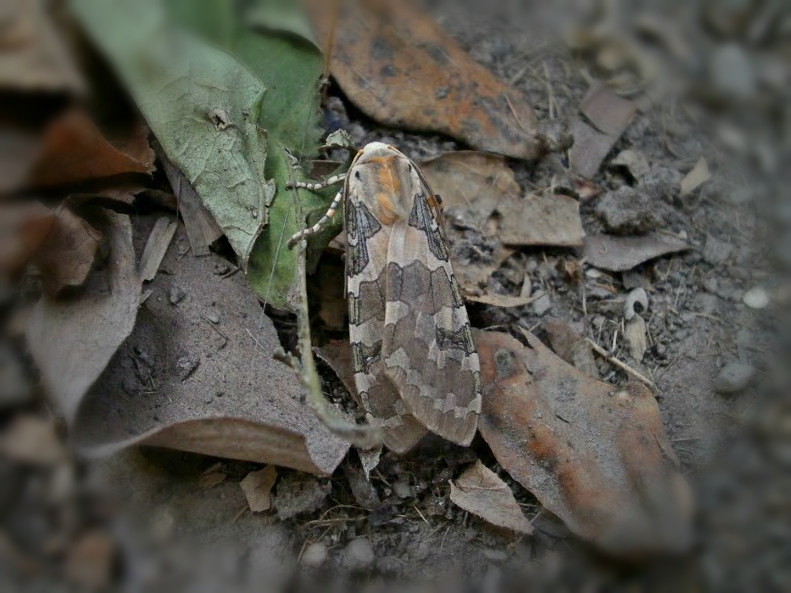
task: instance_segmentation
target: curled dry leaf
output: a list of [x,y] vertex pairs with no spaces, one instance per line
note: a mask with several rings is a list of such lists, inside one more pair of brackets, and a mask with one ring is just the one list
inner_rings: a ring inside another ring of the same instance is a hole
[[678,462],[665,432],[657,404],[652,394],[640,384],[630,383],[620,389],[591,378],[559,359],[532,334],[526,333],[527,347],[505,334],[477,331],[475,337],[481,361],[484,396],[479,429],[501,466],[574,532],[611,554],[620,555],[686,550],[690,542],[691,501],[689,488],[678,469]]
[[503,480],[479,461],[469,468],[456,480],[450,482],[451,489],[450,498],[454,504],[494,525],[527,535],[533,533],[533,527],[524,515],[511,490]]
[[148,145],[146,136],[138,130],[120,143],[121,148],[116,147],[107,140],[85,113],[77,109],[72,109],[55,120],[47,130],[43,143],[26,185],[32,188],[41,188],[65,185],[73,185],[89,181],[104,180],[132,174],[147,175],[153,171],[154,154]]
[[277,479],[277,471],[275,467],[270,465],[260,470],[249,472],[240,483],[241,488],[252,512],[262,512],[268,510],[271,506],[271,491]]
[[536,132],[533,111],[518,91],[509,87],[472,59],[426,14],[408,2],[393,3],[380,0],[337,3],[313,0],[310,7],[319,42],[324,45],[331,22],[333,7],[340,3],[331,58],[331,72],[349,99],[370,116],[391,127],[440,132],[461,140],[471,146],[517,158],[535,158],[545,149]]
[[109,250],[106,269],[95,272],[78,294],[66,301],[43,296],[31,313],[26,332],[28,343],[34,359],[42,374],[44,386],[63,412],[68,424],[73,423],[84,394],[99,376],[117,349],[131,332],[135,324],[141,288],[137,273],[130,220],[127,216],[107,211],[98,229],[106,238]]
[[643,236],[616,236],[601,234],[586,237],[584,252],[587,263],[595,267],[614,272],[620,272],[627,271],[650,260],[667,254],[681,252],[689,249],[691,245],[679,239],[658,233],[651,233]]
[[[109,454],[127,446],[147,444],[217,456],[285,466],[320,475],[330,475],[347,453],[350,444],[333,435],[304,402],[305,390],[295,379],[291,368],[273,359],[273,354],[280,345],[276,330],[240,274],[225,277],[214,274],[215,266],[226,262],[215,254],[205,257],[179,256],[179,248],[189,241],[181,225],[161,265],[171,273],[157,275],[148,286],[153,293],[141,308],[134,331],[78,408],[72,432],[76,448],[90,456]],[[174,290],[184,295],[173,304],[168,297]],[[216,314],[220,322],[209,320],[209,314]],[[148,229],[155,221],[148,218]],[[141,232],[140,244],[147,234]]]
[[48,295],[53,296],[67,286],[79,286],[84,282],[93,264],[102,235],[86,221],[66,208],[51,210],[37,202],[29,202],[3,205],[0,209],[0,274],[10,278],[20,272],[27,263],[34,263],[42,275],[43,288]]
[[65,207],[57,211],[52,228],[46,240],[33,258],[33,262],[42,274],[43,287],[47,295],[54,296],[67,287],[82,286],[91,271],[99,247],[103,239],[102,234],[85,220]]

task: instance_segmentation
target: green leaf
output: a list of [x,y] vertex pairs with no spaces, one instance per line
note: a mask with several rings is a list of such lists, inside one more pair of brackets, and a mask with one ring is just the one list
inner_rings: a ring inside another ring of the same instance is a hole
[[[291,235],[304,227],[307,219],[317,219],[326,209],[338,188],[315,193],[285,189],[286,181],[306,179],[288,155],[303,159],[317,155],[322,135],[319,86],[324,60],[313,40],[299,4],[290,0],[71,0],[79,20],[116,69],[169,157],[181,168],[228,237],[246,272],[248,280],[263,301],[280,308],[292,309],[297,270],[295,253],[285,247]],[[310,242],[312,247],[325,245],[340,228],[336,225]]]
[[[297,289],[297,266],[298,248],[289,249],[287,243],[291,236],[306,227],[305,219],[310,219],[314,221],[325,212],[339,187],[329,187],[317,192],[289,189],[278,192],[270,210],[270,225],[266,232],[261,235],[251,255],[247,277],[250,284],[264,302],[277,307],[294,310],[298,298]],[[267,162],[266,175],[274,179],[279,188],[285,188],[286,182],[306,179],[300,168],[293,163],[284,147],[272,138]],[[323,232],[313,237],[310,246],[313,253],[320,252],[340,230],[341,212],[335,215],[334,224]]]
[[119,0],[72,0],[72,8],[88,33],[114,66],[170,159],[176,163],[192,184],[225,233],[244,266],[259,235],[267,222],[267,209],[275,195],[275,186],[263,175],[268,145],[266,134],[258,125],[266,88],[259,78],[232,56],[171,25],[158,0],[138,0],[134,2]]
[[[254,72],[268,88],[258,122],[268,132],[269,142],[265,175],[276,184],[276,191],[269,214],[269,226],[254,245],[247,271],[247,280],[263,301],[276,307],[294,310],[297,267],[296,253],[285,245],[292,235],[305,227],[307,218],[317,219],[325,212],[338,188],[315,193],[285,189],[286,181],[306,180],[301,170],[293,164],[285,151],[301,159],[314,157],[318,152],[322,133],[319,86],[324,58],[310,35],[310,28],[298,2],[291,0],[254,0],[245,4],[224,0],[166,0],[168,8],[177,21],[199,35],[231,52]],[[311,240],[311,252],[324,247],[339,230],[338,225]]]
[[298,157],[314,157],[320,145],[321,123],[319,84],[323,66],[323,58],[310,33],[310,28],[299,3],[292,0],[255,0],[246,3],[230,0],[165,0],[169,12],[175,21],[234,55],[256,74],[269,90],[258,120],[260,125]]

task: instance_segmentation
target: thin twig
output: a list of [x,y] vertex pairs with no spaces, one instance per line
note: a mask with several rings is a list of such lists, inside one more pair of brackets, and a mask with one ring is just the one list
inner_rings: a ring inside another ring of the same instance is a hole
[[652,388],[656,388],[654,383],[639,372],[610,354],[595,342],[589,338],[585,338],[586,340],[597,353],[604,358],[625,372],[631,375]]
[[306,242],[303,238],[300,242],[296,272],[300,295],[297,313],[298,327],[298,339],[301,359],[298,363],[295,359],[291,365],[308,392],[307,401],[322,422],[333,432],[342,438],[364,449],[372,449],[382,443],[381,429],[370,425],[357,425],[341,417],[330,405],[323,395],[313,356],[310,331],[306,274]]

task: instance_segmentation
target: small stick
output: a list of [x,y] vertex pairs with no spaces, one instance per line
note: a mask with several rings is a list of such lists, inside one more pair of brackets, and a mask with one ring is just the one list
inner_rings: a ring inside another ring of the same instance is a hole
[[612,356],[604,349],[589,338],[584,338],[598,354],[628,374],[633,376],[650,387],[654,388],[656,387],[654,383],[639,372],[616,358],[617,357]]

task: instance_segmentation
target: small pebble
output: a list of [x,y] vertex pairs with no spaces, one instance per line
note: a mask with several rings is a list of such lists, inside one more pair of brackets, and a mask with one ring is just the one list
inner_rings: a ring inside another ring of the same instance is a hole
[[313,568],[319,568],[326,562],[329,553],[326,545],[322,542],[316,542],[309,545],[305,550],[300,561],[302,565]]
[[552,305],[551,300],[548,293],[546,293],[532,303],[533,313],[538,316],[541,316],[551,309]]
[[170,288],[169,295],[169,302],[173,305],[175,305],[182,301],[186,295],[185,291],[180,287],[175,285]]
[[747,386],[754,375],[755,371],[750,365],[739,362],[730,363],[723,367],[714,381],[714,388],[717,393],[724,394],[730,394],[738,392],[742,390]]
[[507,553],[501,550],[489,549],[483,549],[483,555],[486,560],[494,564],[502,564],[506,562],[509,557]]
[[343,564],[348,570],[355,572],[360,571],[364,571],[372,567],[375,561],[375,556],[372,544],[366,537],[360,537],[350,541],[344,549]]
[[220,320],[219,314],[214,311],[210,311],[212,312],[207,313],[206,317],[210,322],[214,324],[218,324]]
[[219,263],[215,264],[214,269],[214,275],[225,275],[231,270],[231,266],[227,263],[223,262],[224,263]]
[[399,498],[403,499],[410,498],[412,494],[408,479],[403,478],[399,478],[393,485],[393,491]]
[[742,298],[743,302],[749,307],[753,309],[761,309],[766,307],[769,303],[769,296],[766,290],[761,287],[754,287],[745,293]]

